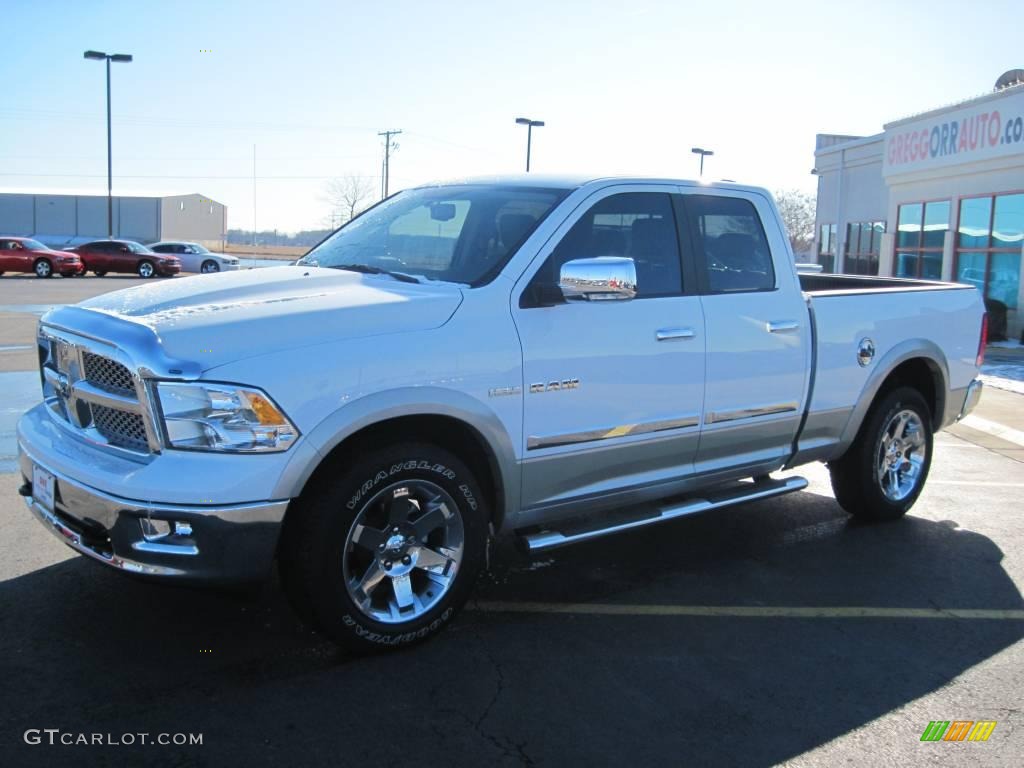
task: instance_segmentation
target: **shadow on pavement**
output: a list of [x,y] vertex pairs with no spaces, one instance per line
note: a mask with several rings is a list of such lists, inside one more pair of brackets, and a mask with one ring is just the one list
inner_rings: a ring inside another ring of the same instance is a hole
[[[295,622],[275,582],[256,595],[214,593],[135,582],[77,557],[0,584],[0,645],[4,676],[2,752],[8,765],[139,761],[199,765],[263,763],[361,765],[771,764],[799,755],[945,685],[954,677],[1024,637],[1024,621],[579,616],[466,612],[439,639],[409,651],[366,659],[348,659]],[[642,530],[527,561],[502,547],[473,600],[587,601],[629,604],[1022,608],[1021,596],[1001,566],[1002,553],[987,537],[946,524],[913,517],[879,527],[850,524],[831,498],[805,493]],[[202,747],[26,747],[21,736],[27,728],[56,728],[76,733],[202,732]],[[916,742],[926,723],[906,737]]]

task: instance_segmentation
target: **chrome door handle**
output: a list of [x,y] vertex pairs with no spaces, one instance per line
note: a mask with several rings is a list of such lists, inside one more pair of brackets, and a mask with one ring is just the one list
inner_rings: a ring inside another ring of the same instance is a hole
[[800,324],[796,321],[784,320],[782,321],[768,321],[766,325],[767,331],[772,333],[789,332],[799,330]]
[[695,332],[693,328],[665,328],[656,331],[656,337],[657,341],[662,341],[684,339],[691,339],[695,337]]

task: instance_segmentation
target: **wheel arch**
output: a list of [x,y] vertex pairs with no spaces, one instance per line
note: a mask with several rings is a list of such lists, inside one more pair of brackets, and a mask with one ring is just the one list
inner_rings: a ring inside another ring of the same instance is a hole
[[297,453],[278,487],[277,498],[295,498],[319,475],[363,450],[399,440],[428,442],[450,451],[461,459],[475,475],[491,505],[491,523],[496,531],[501,530],[510,511],[518,506],[519,483],[512,442],[506,430],[496,415],[470,396],[450,391],[431,388],[411,388],[363,397],[348,404],[326,418],[304,438],[316,451]]
[[922,339],[906,341],[895,347],[875,365],[874,370],[863,388],[840,441],[845,450],[853,443],[869,411],[878,399],[898,386],[909,386],[920,392],[929,406],[933,431],[941,429],[945,412],[949,378],[947,361],[943,352],[934,342]]

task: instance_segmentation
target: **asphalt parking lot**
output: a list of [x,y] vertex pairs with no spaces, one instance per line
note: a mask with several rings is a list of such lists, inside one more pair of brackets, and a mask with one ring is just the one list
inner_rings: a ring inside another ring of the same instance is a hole
[[[937,436],[930,483],[909,517],[876,527],[852,523],[833,500],[824,466],[800,468],[811,484],[803,493],[705,514],[527,559],[506,542],[492,553],[492,566],[463,615],[436,640],[411,650],[372,658],[347,658],[295,621],[275,580],[256,593],[236,594],[149,584],[114,574],[72,553],[30,518],[17,494],[18,477],[0,462],[0,654],[4,683],[0,706],[0,763],[7,765],[157,763],[175,765],[273,764],[392,765],[800,765],[1020,765],[1024,747],[1024,599],[1024,526],[1020,501],[1024,487],[1024,395],[990,389],[975,414],[980,420]],[[15,394],[1,412],[0,441],[31,397],[23,393],[35,362],[31,336],[40,308],[140,282],[132,277],[70,280],[0,279],[0,380]],[[74,734],[202,733],[202,746],[57,746],[25,744],[27,729],[56,729]],[[922,732],[934,720],[995,720],[996,726],[987,742],[921,742]],[[1003,424],[1001,436],[985,426]]]

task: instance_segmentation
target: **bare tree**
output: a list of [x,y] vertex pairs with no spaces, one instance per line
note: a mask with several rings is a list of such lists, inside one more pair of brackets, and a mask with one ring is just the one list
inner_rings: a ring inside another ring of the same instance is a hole
[[368,177],[352,174],[347,175],[329,180],[325,186],[323,198],[331,207],[330,221],[332,228],[340,226],[353,218],[367,208],[372,196],[372,189]]
[[775,196],[778,209],[787,231],[793,251],[799,260],[801,255],[810,253],[813,248],[815,236],[815,222],[816,200],[812,194],[793,189],[776,191]]

